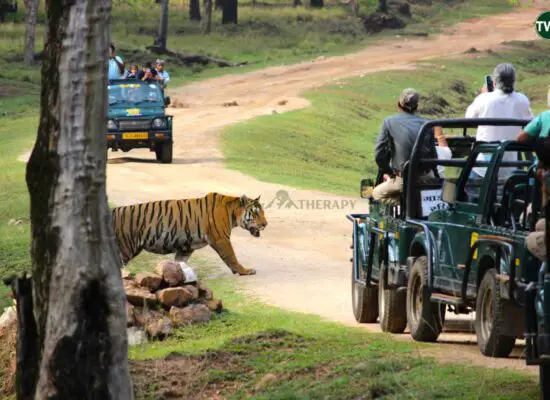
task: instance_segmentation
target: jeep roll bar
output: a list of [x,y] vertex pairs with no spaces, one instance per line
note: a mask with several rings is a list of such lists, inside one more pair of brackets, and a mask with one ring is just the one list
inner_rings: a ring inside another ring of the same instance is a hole
[[[412,184],[415,172],[420,170],[421,162],[421,154],[420,150],[426,137],[431,131],[433,127],[439,126],[443,128],[463,128],[463,136],[467,137],[467,128],[476,128],[483,125],[496,126],[516,126],[523,127],[528,124],[531,120],[523,119],[495,118],[457,118],[455,119],[432,120],[426,122],[421,128],[413,147],[407,177],[407,186]],[[412,191],[407,189],[405,196],[406,219],[414,219],[414,211],[412,195]]]

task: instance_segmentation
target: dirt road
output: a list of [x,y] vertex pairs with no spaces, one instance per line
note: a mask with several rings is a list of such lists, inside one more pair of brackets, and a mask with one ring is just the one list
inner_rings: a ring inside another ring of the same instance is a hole
[[[153,153],[134,151],[127,154],[111,153],[108,169],[108,188],[109,200],[119,205],[150,200],[201,196],[211,191],[235,195],[261,196],[267,204],[283,189],[292,200],[281,207],[277,201],[265,210],[270,225],[258,240],[240,229],[234,230],[233,241],[237,255],[244,266],[257,268],[257,276],[235,277],[251,295],[255,295],[268,303],[292,310],[315,314],[355,326],[350,305],[350,224],[345,218],[345,213],[365,211],[365,203],[357,198],[350,199],[266,183],[225,168],[219,142],[221,128],[231,124],[276,110],[280,112],[307,106],[308,102],[299,97],[302,91],[340,78],[393,69],[411,68],[415,61],[445,56],[460,55],[473,46],[480,50],[492,48],[507,40],[536,40],[534,22],[541,10],[531,6],[513,13],[465,23],[449,28],[443,35],[434,38],[394,39],[347,56],[324,58],[291,66],[277,67],[240,75],[230,75],[171,90],[170,95],[186,104],[187,108],[172,109],[175,123],[175,164],[160,165],[153,162]],[[442,335],[440,342],[452,342],[444,345],[436,344],[432,348],[441,358],[527,370],[522,359],[497,360],[481,357],[475,343],[475,335],[449,332]],[[220,259],[208,248],[197,253],[201,257],[210,258],[221,267],[221,273],[230,274]],[[224,108],[223,103],[237,100],[238,106]],[[468,321],[452,321],[449,325],[468,325]],[[378,324],[365,326],[372,330],[378,330]],[[278,106],[278,101],[287,100],[285,106]]]

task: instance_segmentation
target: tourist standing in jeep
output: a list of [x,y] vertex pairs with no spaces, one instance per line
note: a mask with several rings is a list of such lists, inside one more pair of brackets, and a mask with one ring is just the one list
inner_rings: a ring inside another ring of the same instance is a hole
[[110,80],[123,79],[125,74],[125,68],[123,60],[120,56],[116,55],[116,50],[115,46],[111,42],[110,47],[110,55],[108,67],[108,79]]

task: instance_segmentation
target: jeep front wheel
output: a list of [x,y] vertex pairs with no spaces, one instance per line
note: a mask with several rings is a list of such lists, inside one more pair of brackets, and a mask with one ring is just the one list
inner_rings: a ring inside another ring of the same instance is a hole
[[505,318],[503,300],[500,293],[500,284],[496,277],[497,273],[495,268],[491,268],[485,274],[478,289],[476,304],[476,332],[478,344],[483,355],[498,358],[506,357],[510,354],[514,347],[516,338],[513,336],[508,336],[501,334],[504,323],[503,318]]
[[424,288],[428,283],[428,262],[427,257],[422,256],[417,258],[412,267],[410,272],[407,290],[407,317],[412,337],[417,341],[428,342],[435,342],[442,331],[445,311],[445,305],[431,302]]
[[378,293],[378,310],[381,328],[383,332],[398,333],[403,333],[407,325],[406,306],[406,295],[405,291],[399,291],[395,289],[383,289],[384,285],[384,269],[380,269],[380,275]]
[[173,159],[172,152],[173,148],[173,144],[171,142],[169,143],[165,143],[157,145],[159,146],[155,149],[156,157],[157,161],[159,161],[163,163],[172,163]]
[[352,286],[352,304],[354,316],[357,322],[362,323],[375,323],[378,317],[378,288],[375,286],[367,287],[365,283],[356,281],[354,277],[354,268],[352,263]]

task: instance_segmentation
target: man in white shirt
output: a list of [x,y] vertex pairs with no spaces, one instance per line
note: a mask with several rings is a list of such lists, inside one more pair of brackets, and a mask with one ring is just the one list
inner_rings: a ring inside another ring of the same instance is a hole
[[[524,94],[514,91],[516,75],[514,67],[510,64],[504,63],[496,66],[493,72],[492,77],[495,88],[493,92],[488,92],[485,84],[481,94],[477,96],[466,112],[465,118],[503,118],[532,119],[533,115],[528,98]],[[515,140],[522,128],[518,126],[479,126],[476,135],[476,140],[490,142],[498,141]],[[486,168],[473,168],[474,172],[482,177],[485,176]],[[515,154],[505,154],[504,160],[515,160]],[[478,160],[484,160],[483,155],[479,155]],[[506,173],[505,169],[502,167],[501,172]]]
[[108,80],[121,79],[125,78],[125,70],[124,63],[121,57],[115,54],[115,47],[111,42],[110,47],[110,55],[108,73]]
[[156,68],[158,79],[161,84],[164,90],[165,87],[166,89],[167,84],[170,79],[169,75],[164,69],[164,60],[158,59],[156,61]]

